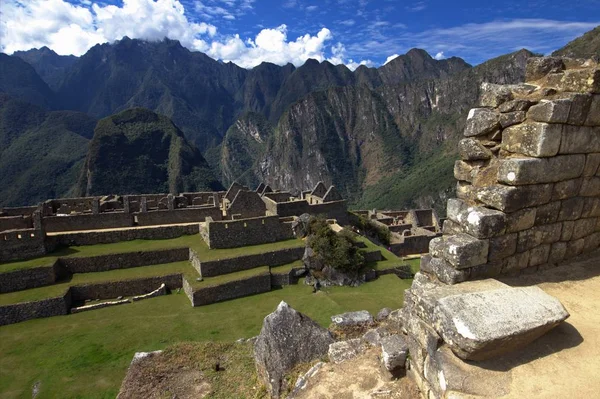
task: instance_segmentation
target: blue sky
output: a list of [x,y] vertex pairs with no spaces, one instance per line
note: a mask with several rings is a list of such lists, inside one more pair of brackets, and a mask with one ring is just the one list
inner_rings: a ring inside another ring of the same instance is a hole
[[82,0],[2,0],[0,20],[0,48],[7,53],[46,45],[61,54],[81,55],[94,44],[113,41],[125,36],[157,41],[166,36],[180,41],[191,50],[202,51],[214,58],[233,62],[249,68],[265,60],[280,64],[291,62],[300,66],[308,57],[345,64],[353,69],[360,63],[378,67],[395,55],[404,53],[414,47],[423,48],[437,58],[458,56],[473,64],[525,47],[535,52],[548,53],[587,31],[600,24],[600,0],[577,0],[572,7],[565,7],[565,1],[501,1],[493,5],[488,2],[466,0],[460,1],[328,0],[118,0],[104,1]]

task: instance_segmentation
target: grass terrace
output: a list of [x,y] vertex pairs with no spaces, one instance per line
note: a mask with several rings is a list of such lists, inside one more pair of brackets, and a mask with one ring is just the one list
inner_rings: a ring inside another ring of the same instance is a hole
[[374,314],[384,307],[399,308],[403,301],[403,291],[410,286],[411,280],[402,280],[394,275],[387,275],[359,287],[332,287],[312,295],[312,288],[302,283],[262,294],[195,308],[191,307],[187,298],[183,292],[130,304],[71,315],[41,319],[0,327],[0,396],[4,399],[31,397],[32,387],[36,382],[40,382],[40,392],[36,399],[53,398],[115,398],[134,352],[158,350],[179,342],[232,341],[242,337],[250,337],[259,333],[264,317],[275,309],[281,299],[324,326],[329,326],[332,314],[365,309]]
[[264,266],[247,270],[230,273],[212,277],[206,277],[201,281],[197,281],[198,273],[186,273],[185,276],[187,281],[194,290],[203,288],[212,287],[230,282],[249,278],[267,273],[269,273],[269,266]]
[[188,247],[194,250],[202,261],[231,258],[236,256],[258,254],[277,250],[304,246],[304,241],[297,239],[291,239],[272,243],[228,249],[209,249],[199,234],[170,239],[158,240],[140,240],[124,241],[116,243],[84,246],[76,246],[61,248],[49,255],[25,261],[19,261],[0,264],[0,273],[29,268],[52,265],[59,257],[89,257],[110,254],[178,248]]

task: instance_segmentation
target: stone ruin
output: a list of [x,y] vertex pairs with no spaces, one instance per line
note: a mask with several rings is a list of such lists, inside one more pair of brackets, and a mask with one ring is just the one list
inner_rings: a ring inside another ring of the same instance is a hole
[[464,381],[460,371],[463,359],[473,361],[491,359],[526,345],[570,316],[559,301],[535,287],[513,288],[490,278],[502,275],[516,275],[540,271],[600,246],[600,69],[595,61],[549,58],[528,59],[525,84],[506,86],[482,84],[479,107],[469,112],[463,139],[459,143],[460,160],[456,162],[454,171],[457,181],[457,199],[448,200],[443,236],[430,241],[430,254],[421,258],[421,272],[416,275],[411,288],[406,291],[403,311],[410,354],[408,375],[416,381],[424,397],[437,398],[455,394],[477,395]]

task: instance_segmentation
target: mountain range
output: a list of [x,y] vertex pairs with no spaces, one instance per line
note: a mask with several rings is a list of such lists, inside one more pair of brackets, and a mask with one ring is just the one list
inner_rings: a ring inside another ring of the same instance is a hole
[[[0,206],[33,204],[46,198],[74,195],[197,190],[221,187],[235,181],[253,186],[262,180],[279,189],[306,190],[320,181],[335,185],[354,207],[441,207],[453,190],[452,166],[468,109],[476,103],[481,82],[516,83],[523,81],[526,59],[536,55],[524,49],[473,67],[458,57],[435,61],[425,50],[414,49],[378,68],[358,67],[354,72],[344,66],[309,59],[301,67],[263,63],[249,70],[217,61],[201,53],[189,51],[174,40],[151,42],[126,38],[113,43],[96,45],[81,57],[61,56],[46,48],[0,55],[0,177]],[[599,27],[556,51],[557,55],[588,57],[600,54],[600,31]]]

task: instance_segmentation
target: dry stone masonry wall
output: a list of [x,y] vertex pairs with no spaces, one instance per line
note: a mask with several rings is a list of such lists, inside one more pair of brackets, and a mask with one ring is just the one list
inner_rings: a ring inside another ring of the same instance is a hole
[[527,65],[527,84],[508,86],[483,84],[479,108],[472,109],[468,116],[464,139],[459,144],[460,159],[455,166],[455,176],[458,180],[457,199],[448,200],[444,236],[433,240],[430,245],[430,256],[424,259],[422,269],[445,283],[452,284],[471,279],[491,277],[504,273],[518,273],[523,270],[533,271],[597,248],[600,242],[600,70],[594,61],[547,58],[533,58]]

